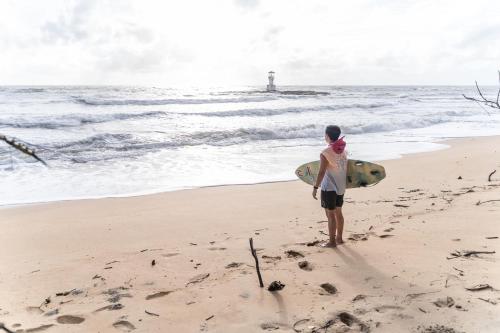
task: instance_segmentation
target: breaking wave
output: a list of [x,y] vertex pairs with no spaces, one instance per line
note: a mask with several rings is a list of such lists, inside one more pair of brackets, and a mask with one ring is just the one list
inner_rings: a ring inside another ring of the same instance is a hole
[[46,91],[46,89],[42,88],[36,88],[33,87],[29,88],[19,88],[12,91],[14,93],[21,93],[25,94],[34,93],[42,93]]
[[[296,126],[272,128],[240,128],[229,130],[199,131],[192,133],[170,134],[164,133],[165,137],[161,139],[154,139],[128,133],[106,133],[92,136],[79,140],[45,146],[51,150],[56,150],[62,153],[70,153],[75,156],[93,154],[101,150],[100,158],[105,154],[110,156],[123,157],[123,154],[130,156],[136,156],[143,155],[137,151],[146,153],[156,150],[192,146],[206,145],[213,146],[228,146],[260,141],[306,139],[315,139],[321,137],[324,132],[324,125],[308,124],[303,126]],[[430,126],[448,121],[444,118],[434,118],[436,119],[422,120],[413,119],[407,121],[366,124],[354,124],[342,127],[342,132],[347,135],[391,131],[409,128],[418,128]],[[121,152],[118,156],[115,152]]]
[[233,103],[238,103],[261,102],[275,100],[277,97],[269,96],[256,96],[252,97],[214,98],[203,99],[198,98],[194,99],[184,98],[158,99],[124,99],[120,100],[114,99],[103,99],[81,98],[75,98],[75,102],[92,106],[118,106],[133,105],[144,106],[161,105],[184,104],[210,104]]
[[313,112],[324,111],[330,111],[350,109],[371,109],[391,106],[391,103],[368,103],[366,104],[357,103],[351,104],[328,105],[312,107],[305,107],[273,108],[266,108],[246,109],[223,111],[188,113],[182,113],[185,115],[194,115],[210,117],[227,117],[248,116],[253,117],[277,115],[291,113]]
[[42,117],[35,119],[14,118],[7,121],[0,121],[0,127],[24,128],[28,129],[29,128],[54,129],[72,127],[77,127],[88,124],[92,124],[133,119],[156,118],[167,116],[167,113],[159,111],[150,111],[152,112],[132,113],[102,114],[95,115],[89,114],[79,114],[67,115],[59,117]]

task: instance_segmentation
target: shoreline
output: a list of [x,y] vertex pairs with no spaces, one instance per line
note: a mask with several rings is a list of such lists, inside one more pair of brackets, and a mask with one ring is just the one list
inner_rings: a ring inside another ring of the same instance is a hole
[[[99,196],[91,197],[93,196],[65,199],[59,199],[43,201],[25,202],[10,204],[0,204],[0,210],[31,206],[36,205],[41,205],[53,203],[89,200],[112,199],[127,198],[131,198],[154,195],[159,195],[166,193],[185,191],[216,187],[245,186],[286,182],[292,182],[298,180],[294,174],[293,179],[279,180],[274,180],[252,183],[239,183],[219,184],[194,187],[185,187],[169,190],[161,190],[143,191],[126,194]],[[436,140],[434,143],[444,145],[445,147],[435,149],[421,152],[402,154],[396,158],[383,159],[370,161],[370,162],[380,164],[381,162],[398,160],[414,154],[431,153],[449,149],[451,145],[447,145],[446,142],[457,140],[468,139],[465,137],[461,138],[444,138]],[[493,136],[480,136],[483,137],[495,137]]]
[[[181,332],[292,332],[296,329],[308,333],[330,324],[330,331],[361,332],[417,332],[471,332],[494,333],[500,328],[497,305],[500,300],[495,284],[500,278],[500,233],[498,229],[499,202],[491,201],[500,197],[500,177],[495,174],[489,183],[487,177],[493,169],[500,169],[500,136],[452,140],[446,150],[414,154],[383,162],[388,177],[375,186],[347,191],[343,209],[346,220],[344,238],[346,243],[334,249],[325,249],[317,245],[326,239],[325,216],[318,202],[311,198],[310,187],[298,181],[251,185],[221,186],[132,197],[56,202],[0,210],[1,229],[0,240],[6,250],[0,252],[0,262],[9,269],[0,271],[0,320],[7,328],[51,332],[76,332],[164,331]],[[275,294],[259,288],[253,259],[248,248],[248,237],[253,237],[265,286],[276,280],[287,286]],[[448,330],[426,330],[436,325],[444,325]],[[326,283],[336,287],[329,292],[321,286]],[[467,290],[481,285],[487,287],[477,291]],[[466,256],[468,250],[485,252]]]

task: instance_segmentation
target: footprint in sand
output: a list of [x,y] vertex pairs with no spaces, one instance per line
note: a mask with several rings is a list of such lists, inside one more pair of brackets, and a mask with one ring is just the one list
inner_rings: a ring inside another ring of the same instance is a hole
[[212,247],[208,248],[208,250],[213,251],[219,251],[226,250],[226,248],[224,247]]
[[264,330],[269,331],[278,330],[280,329],[280,325],[276,323],[264,323],[260,325],[263,331]]
[[31,314],[43,314],[44,312],[40,307],[30,306],[26,308],[26,311]]
[[266,263],[270,263],[281,260],[281,256],[271,256],[263,255],[262,258]]
[[337,289],[335,286],[329,283],[324,283],[319,286],[327,293],[321,292],[320,294],[324,295],[331,294],[336,294],[338,290]]
[[241,267],[239,266],[243,265],[243,263],[233,262],[225,266],[226,269]]
[[342,312],[338,314],[337,318],[344,324],[352,329],[353,328],[357,326],[360,332],[369,332],[370,330],[369,326],[358,319],[358,318],[347,312]]
[[45,313],[44,316],[51,316],[59,314],[59,309],[56,309],[52,310],[48,312]]
[[419,333],[460,333],[460,331],[458,331],[450,327],[448,327],[441,325],[436,325],[438,324],[434,325],[425,327],[419,326],[418,325],[417,329]]
[[357,241],[361,240],[362,241],[366,241],[368,239],[368,235],[365,233],[352,233],[348,238],[348,239],[353,241]]
[[164,254],[160,254],[164,257],[171,257],[179,255],[179,253],[168,253]]
[[113,327],[114,327],[125,332],[128,332],[134,330],[136,327],[132,324],[129,322],[125,320],[121,320],[114,323],[113,322]]
[[69,315],[65,315],[57,317],[57,322],[61,324],[78,324],[82,323],[85,319],[81,317]]
[[299,268],[306,271],[312,271],[313,269],[313,268],[312,264],[305,260],[304,261],[300,261],[298,264]]
[[454,299],[451,297],[446,297],[442,298],[439,298],[435,301],[432,303],[438,307],[451,307],[456,304],[455,303]]
[[367,296],[362,294],[359,294],[355,296],[352,300],[352,302],[355,302],[366,299]]
[[284,253],[290,258],[303,258],[305,257],[301,252],[293,250],[288,250]]
[[374,308],[375,311],[381,313],[385,313],[387,309],[388,310],[403,310],[404,308],[400,306],[390,305],[382,305]]
[[328,320],[322,325],[317,329],[313,330],[312,332],[329,332],[357,332],[366,333],[370,332],[370,327],[359,319],[351,314],[347,312],[339,312],[335,317]]
[[122,287],[112,288],[107,290],[102,293],[105,295],[111,296],[106,300],[109,302],[113,303],[117,303],[124,297],[132,298],[132,295],[128,293],[123,293],[120,291],[124,291],[129,289],[129,288],[121,286]]

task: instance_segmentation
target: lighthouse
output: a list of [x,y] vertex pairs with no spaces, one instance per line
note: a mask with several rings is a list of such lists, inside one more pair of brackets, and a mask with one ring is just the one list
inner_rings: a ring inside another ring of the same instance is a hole
[[276,86],[274,84],[274,71],[270,71],[269,73],[268,71],[268,76],[269,84],[267,86],[267,90],[268,92],[272,92],[276,91]]

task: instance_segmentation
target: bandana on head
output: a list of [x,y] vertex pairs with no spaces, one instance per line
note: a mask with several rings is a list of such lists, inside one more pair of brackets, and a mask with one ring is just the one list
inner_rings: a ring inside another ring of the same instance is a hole
[[344,136],[329,144],[330,147],[332,147],[333,151],[338,154],[341,154],[344,150],[346,146],[346,142],[342,139],[344,139]]

